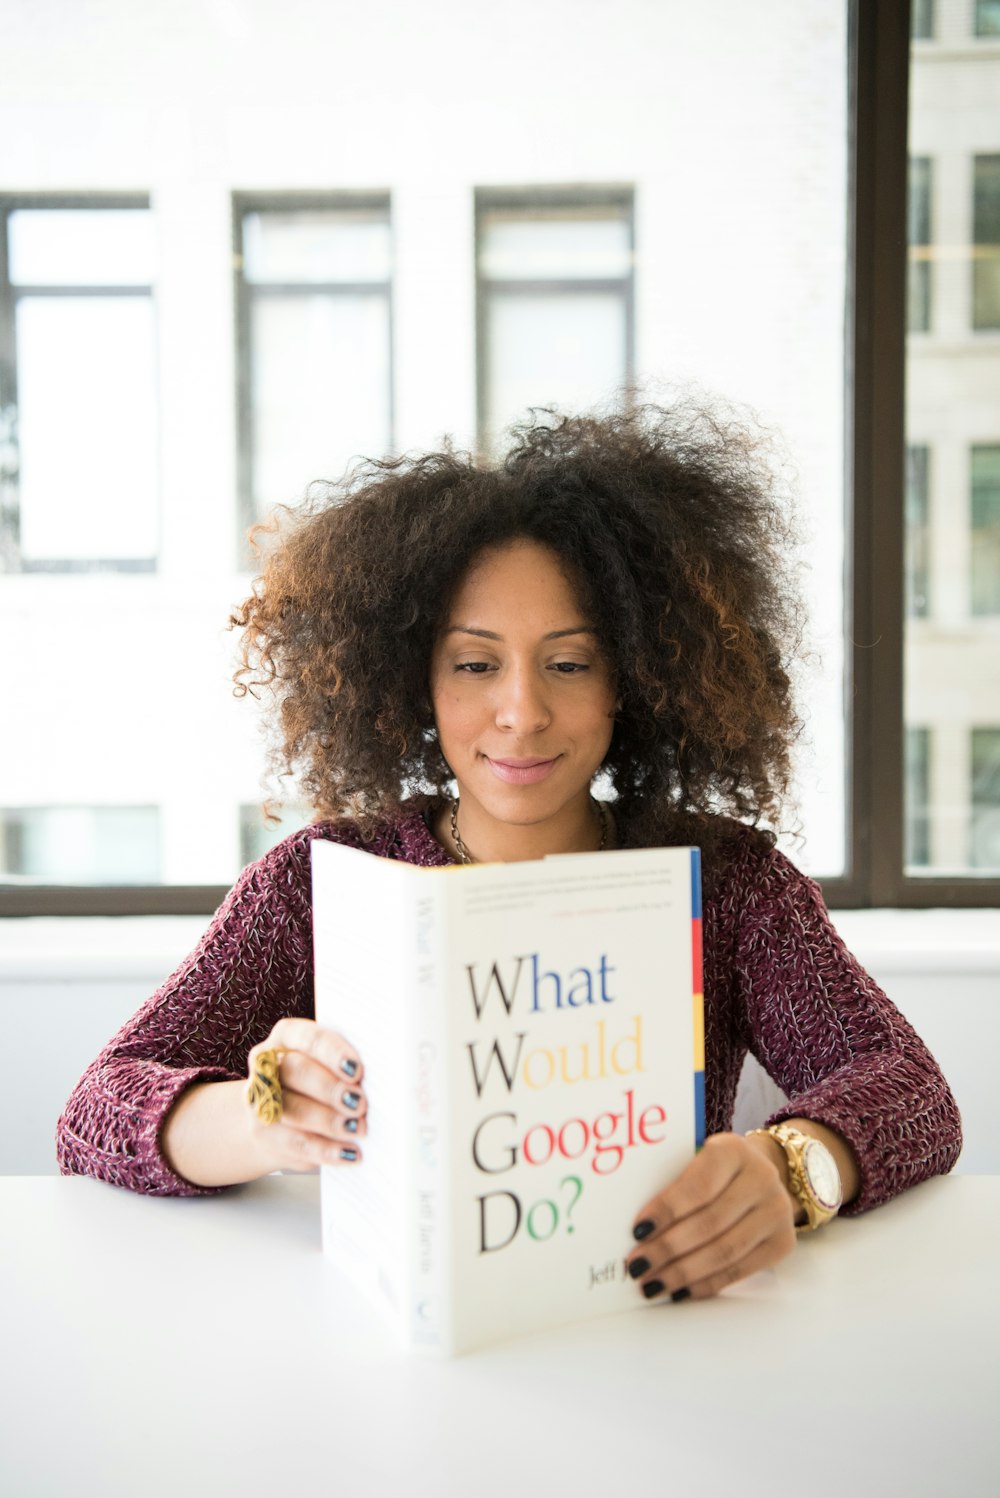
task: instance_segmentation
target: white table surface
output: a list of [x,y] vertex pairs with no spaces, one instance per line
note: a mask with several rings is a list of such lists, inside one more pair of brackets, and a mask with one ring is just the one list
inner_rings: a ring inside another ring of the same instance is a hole
[[678,1498],[795,1494],[863,1498],[995,1498],[1000,1491],[1000,1176],[935,1179],[873,1213],[803,1240],[789,1261],[710,1302],[645,1307],[441,1362],[409,1357],[321,1253],[316,1179],[275,1177],[212,1199],[143,1199],[85,1179],[0,1178],[0,1491],[8,1498],[193,1498],[213,1494],[258,1498],[278,1492],[473,1498],[660,1494]]

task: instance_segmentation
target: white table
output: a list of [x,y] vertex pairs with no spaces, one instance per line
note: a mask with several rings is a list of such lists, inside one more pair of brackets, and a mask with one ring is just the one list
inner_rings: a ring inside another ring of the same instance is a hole
[[799,1494],[859,1498],[995,1498],[1000,1491],[1000,1440],[997,1436],[1000,1352],[1000,1177],[935,1179],[867,1217],[838,1223],[802,1243],[786,1263],[713,1301],[648,1308],[505,1344],[448,1363],[407,1358],[320,1252],[317,1182],[277,1177],[214,1199],[146,1200],[84,1179],[0,1178],[0,1489],[6,1498],[199,1498],[203,1495],[335,1494],[353,1498],[542,1498],[666,1495],[682,1498]]

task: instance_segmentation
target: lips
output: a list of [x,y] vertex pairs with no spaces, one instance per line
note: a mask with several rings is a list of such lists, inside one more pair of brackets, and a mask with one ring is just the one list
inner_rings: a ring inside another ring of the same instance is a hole
[[511,758],[499,759],[486,756],[488,765],[496,777],[507,784],[522,785],[535,784],[545,779],[557,765],[560,756],[545,758],[534,757],[519,759]]

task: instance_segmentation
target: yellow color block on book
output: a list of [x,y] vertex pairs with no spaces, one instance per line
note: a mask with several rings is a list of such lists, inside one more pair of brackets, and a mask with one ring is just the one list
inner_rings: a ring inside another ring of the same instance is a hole
[[704,1071],[704,1021],[703,996],[700,992],[693,996],[693,1028],[694,1056],[693,1063],[695,1071]]

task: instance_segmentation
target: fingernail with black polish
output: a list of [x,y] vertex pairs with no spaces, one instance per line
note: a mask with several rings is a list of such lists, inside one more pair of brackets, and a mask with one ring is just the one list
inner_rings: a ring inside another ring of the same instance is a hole
[[356,1149],[344,1147],[340,1151],[340,1159],[346,1161],[356,1161],[358,1157],[358,1153]]
[[358,1065],[354,1060],[347,1058],[342,1061],[341,1065],[341,1069],[344,1074],[350,1078],[356,1077],[358,1070]]
[[642,1293],[648,1300],[661,1293],[665,1289],[662,1282],[658,1280],[653,1280],[642,1286]]
[[672,1292],[670,1297],[672,1302],[680,1302],[690,1297],[692,1291],[687,1287],[682,1287]]
[[636,1240],[641,1241],[650,1235],[654,1230],[655,1225],[653,1221],[648,1219],[640,1222],[633,1228],[633,1235]]
[[344,1094],[343,1100],[345,1107],[352,1109],[356,1109],[360,1102],[360,1095],[355,1092],[348,1092]]
[[359,1121],[357,1118],[350,1118],[344,1121],[344,1127],[347,1132],[355,1133],[358,1131]]
[[642,1256],[628,1263],[628,1274],[633,1278],[637,1278],[646,1273],[650,1266],[648,1260]]

